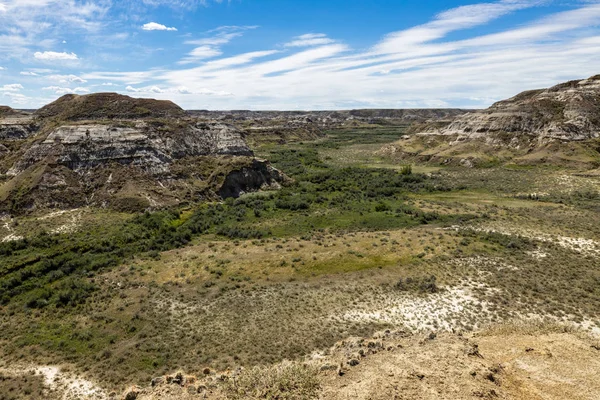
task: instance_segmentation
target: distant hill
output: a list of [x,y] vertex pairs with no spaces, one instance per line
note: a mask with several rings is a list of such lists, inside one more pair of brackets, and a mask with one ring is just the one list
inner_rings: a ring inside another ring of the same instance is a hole
[[242,131],[250,144],[281,143],[292,141],[312,140],[320,137],[327,131],[336,129],[359,128],[396,127],[406,128],[430,124],[442,124],[450,121],[457,116],[474,111],[458,109],[364,109],[360,110],[312,111],[257,111],[243,110],[221,111],[193,110],[188,111],[189,115],[210,120],[224,121],[234,125]]
[[12,109],[11,107],[5,106],[1,106],[0,104],[0,118],[25,115],[27,114],[25,111]]
[[107,119],[128,119],[151,118],[179,118],[187,116],[185,111],[177,105],[170,101],[149,99],[140,99],[114,93],[97,93],[83,96],[72,94],[66,95],[36,111],[35,116],[43,118],[53,118],[68,121]]
[[470,137],[479,137],[495,133],[522,133],[532,135],[541,141],[556,139],[568,141],[576,141],[597,138],[600,134],[600,74],[587,79],[571,81],[554,86],[548,89],[526,91],[506,100],[498,102],[486,110],[461,116],[447,127],[441,130],[441,134],[458,134]]

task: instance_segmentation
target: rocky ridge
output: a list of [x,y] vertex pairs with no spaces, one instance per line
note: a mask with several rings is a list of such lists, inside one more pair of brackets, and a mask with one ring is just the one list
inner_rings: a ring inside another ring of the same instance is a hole
[[469,164],[510,161],[523,164],[547,163],[593,167],[600,164],[600,74],[587,79],[571,81],[546,89],[526,91],[506,100],[498,102],[485,110],[465,114],[442,126],[431,124],[423,126],[414,136],[382,149],[382,153],[405,159],[416,158],[423,161]]
[[469,138],[478,138],[495,133],[519,133],[533,135],[541,143],[553,140],[570,141],[581,141],[600,137],[600,74],[587,79],[571,81],[557,85],[545,90],[534,90],[523,92],[512,98],[495,103],[489,109],[464,115],[457,118],[446,127],[440,130],[441,135],[463,135]]

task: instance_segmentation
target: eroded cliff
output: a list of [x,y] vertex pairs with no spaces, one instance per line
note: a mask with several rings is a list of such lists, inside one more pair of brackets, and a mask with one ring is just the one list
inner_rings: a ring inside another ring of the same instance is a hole
[[[8,113],[0,122],[0,210],[15,212],[50,207],[56,208],[77,207],[87,205],[110,206],[127,211],[176,204],[185,201],[196,201],[202,198],[217,198],[228,175],[243,168],[259,168],[262,174],[269,169],[267,161],[257,161],[237,128],[222,122],[199,121],[171,102],[146,99],[136,99],[115,94],[95,94],[86,96],[66,95],[31,115]],[[242,183],[239,192],[251,191],[275,183],[280,175],[264,176],[263,181]]]

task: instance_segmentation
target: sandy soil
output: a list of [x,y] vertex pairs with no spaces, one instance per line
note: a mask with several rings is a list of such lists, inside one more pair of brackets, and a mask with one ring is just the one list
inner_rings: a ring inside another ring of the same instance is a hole
[[[352,338],[339,342],[329,351],[313,354],[304,362],[318,366],[320,387],[316,398],[323,400],[341,400],[360,399],[379,400],[400,399],[423,400],[446,399],[575,400],[597,400],[600,396],[600,342],[593,338],[577,332],[566,332],[554,327],[531,331],[517,326],[503,325],[485,333],[464,335],[448,333],[422,335],[414,335],[401,331],[379,333],[368,339]],[[223,399],[227,398],[219,388],[224,375],[214,374],[178,385],[164,382],[153,387],[129,389],[125,394],[135,390],[137,400],[192,399],[196,398]],[[302,399],[287,393],[286,399]]]

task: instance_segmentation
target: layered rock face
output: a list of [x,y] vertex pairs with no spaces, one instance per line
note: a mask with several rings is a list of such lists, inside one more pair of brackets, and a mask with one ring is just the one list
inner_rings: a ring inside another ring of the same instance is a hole
[[541,142],[555,139],[566,141],[578,141],[596,138],[600,137],[600,74],[588,79],[564,83],[545,90],[536,90],[524,92],[510,99],[496,103],[486,110],[467,114],[459,117],[448,126],[440,130],[441,135],[462,135],[472,138],[478,138],[495,133],[520,133],[533,135]]
[[50,163],[63,165],[75,171],[80,171],[111,162],[136,166],[149,173],[156,174],[167,173],[170,165],[176,160],[188,156],[231,155],[236,156],[252,156],[252,153],[245,143],[238,131],[226,125],[217,123],[209,124],[190,124],[179,130],[175,129],[166,134],[160,132],[160,127],[152,126],[143,121],[137,121],[133,127],[127,127],[112,125],[89,125],[61,126],[50,133],[42,141],[31,146],[6,174],[16,176],[36,163],[46,159]]
[[586,79],[567,82],[548,89],[527,91],[507,100],[497,102],[488,109],[462,115],[442,126],[432,124],[425,126],[414,135],[392,145],[385,146],[381,152],[399,159],[427,161],[438,163],[474,166],[478,164],[500,163],[509,161],[521,164],[549,164],[581,167],[588,169],[600,166],[600,75]]
[[4,118],[0,118],[0,140],[16,140],[25,139],[33,135],[39,127],[34,121],[33,117],[27,116],[18,116],[20,117],[11,116]]
[[30,115],[3,114],[11,116],[0,119],[0,211],[15,212],[47,207],[60,208],[88,205],[113,206],[120,209],[131,210],[175,204],[184,201],[196,201],[202,198],[216,198],[229,174],[257,170],[256,174],[248,173],[253,179],[228,186],[229,193],[240,193],[259,189],[266,185],[276,185],[282,176],[265,161],[256,161],[241,132],[233,126],[217,121],[202,121],[187,114],[172,102],[146,99],[136,99],[111,93],[82,96],[67,95]]

